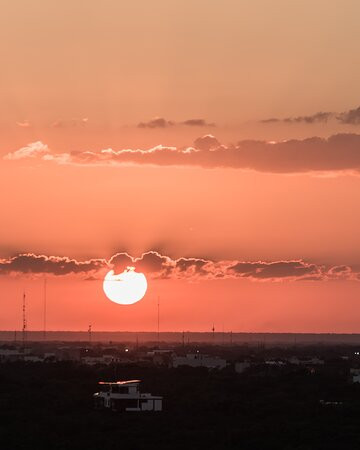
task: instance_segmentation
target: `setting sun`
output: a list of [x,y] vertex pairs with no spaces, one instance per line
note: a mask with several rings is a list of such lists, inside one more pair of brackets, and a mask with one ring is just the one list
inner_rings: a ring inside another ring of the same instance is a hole
[[107,298],[116,303],[126,305],[134,304],[143,298],[147,289],[147,281],[144,274],[135,272],[135,267],[128,267],[123,273],[117,274],[112,270],[107,273],[104,279],[103,288]]

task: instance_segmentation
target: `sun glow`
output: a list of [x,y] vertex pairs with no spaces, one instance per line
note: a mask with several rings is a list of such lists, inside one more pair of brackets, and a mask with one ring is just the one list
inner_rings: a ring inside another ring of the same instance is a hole
[[125,271],[119,274],[115,274],[113,270],[109,271],[104,278],[103,289],[108,299],[116,303],[126,305],[134,304],[143,298],[147,289],[147,281],[144,274],[135,272],[135,267],[128,267]]

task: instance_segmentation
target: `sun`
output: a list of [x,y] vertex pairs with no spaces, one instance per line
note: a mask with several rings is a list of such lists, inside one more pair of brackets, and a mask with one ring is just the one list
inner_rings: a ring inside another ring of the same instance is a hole
[[135,272],[135,267],[128,267],[125,271],[119,274],[115,274],[113,270],[109,271],[104,278],[103,289],[108,299],[116,303],[124,305],[130,305],[137,302],[143,298],[147,290],[147,281],[144,274]]

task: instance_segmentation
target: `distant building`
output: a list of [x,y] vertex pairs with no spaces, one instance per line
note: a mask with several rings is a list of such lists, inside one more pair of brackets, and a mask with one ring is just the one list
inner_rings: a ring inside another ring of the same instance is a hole
[[154,396],[149,393],[140,393],[139,388],[140,380],[131,380],[127,381],[107,382],[99,382],[100,392],[95,393],[94,396],[95,408],[100,409],[107,408],[113,411],[121,411],[125,412],[136,411],[162,411],[162,402],[163,398],[160,396]]
[[355,374],[357,375],[353,375],[352,378],[353,383],[360,383],[360,374]]
[[226,367],[226,360],[215,356],[211,356],[205,355],[198,353],[193,354],[188,354],[185,356],[174,356],[172,359],[172,365],[175,369],[180,366],[201,367],[205,367],[211,369],[222,369]]
[[164,365],[168,366],[171,365],[171,359],[173,354],[173,350],[163,349],[165,350],[155,349],[147,352],[146,356],[151,358],[154,365]]
[[265,364],[271,366],[284,366],[287,364],[284,361],[280,360],[265,360]]
[[81,358],[81,362],[84,364],[89,365],[103,364],[105,363],[104,360],[102,356],[87,356]]
[[242,373],[246,371],[247,369],[251,367],[251,363],[247,361],[242,361],[244,362],[236,362],[234,368],[236,373]]
[[25,355],[23,358],[25,362],[43,362],[44,360],[45,359],[41,357],[36,355]]
[[24,353],[20,352],[19,350],[7,349],[1,349],[0,352],[0,362],[10,362],[14,361],[23,360],[24,358]]
[[289,363],[296,365],[303,365],[307,366],[318,365],[324,365],[324,360],[317,358],[319,357],[303,358],[299,358],[295,356],[288,359]]
[[80,361],[81,359],[81,355],[82,351],[81,348],[66,346],[67,347],[62,347],[56,348],[55,353],[56,359],[60,361]]
[[96,364],[108,365],[116,363],[117,364],[126,364],[131,363],[131,359],[120,358],[114,355],[104,355],[100,356],[85,356],[81,358],[81,362],[84,364],[89,365],[98,365]]
[[360,369],[358,368],[351,368],[350,370],[350,374],[352,377],[352,382],[355,383],[360,383]]

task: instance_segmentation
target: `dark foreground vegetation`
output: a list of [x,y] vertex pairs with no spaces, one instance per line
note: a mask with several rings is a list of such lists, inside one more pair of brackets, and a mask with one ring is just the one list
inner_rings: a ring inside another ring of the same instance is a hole
[[[360,385],[350,383],[347,375],[336,371],[320,371],[312,373],[303,368],[259,368],[237,375],[231,367],[218,371],[209,371],[205,369],[181,368],[176,369],[134,365],[125,366],[89,367],[72,362],[40,363],[13,362],[0,364],[0,447],[5,450],[30,449],[47,449],[51,450],[74,449],[100,450],[115,449],[240,449],[244,450],[287,449],[327,449],[360,449]],[[142,379],[142,391],[164,396],[164,411],[160,413],[115,413],[93,409],[92,393],[96,391],[98,380],[135,379]],[[340,402],[336,404],[324,404],[324,402]]]

